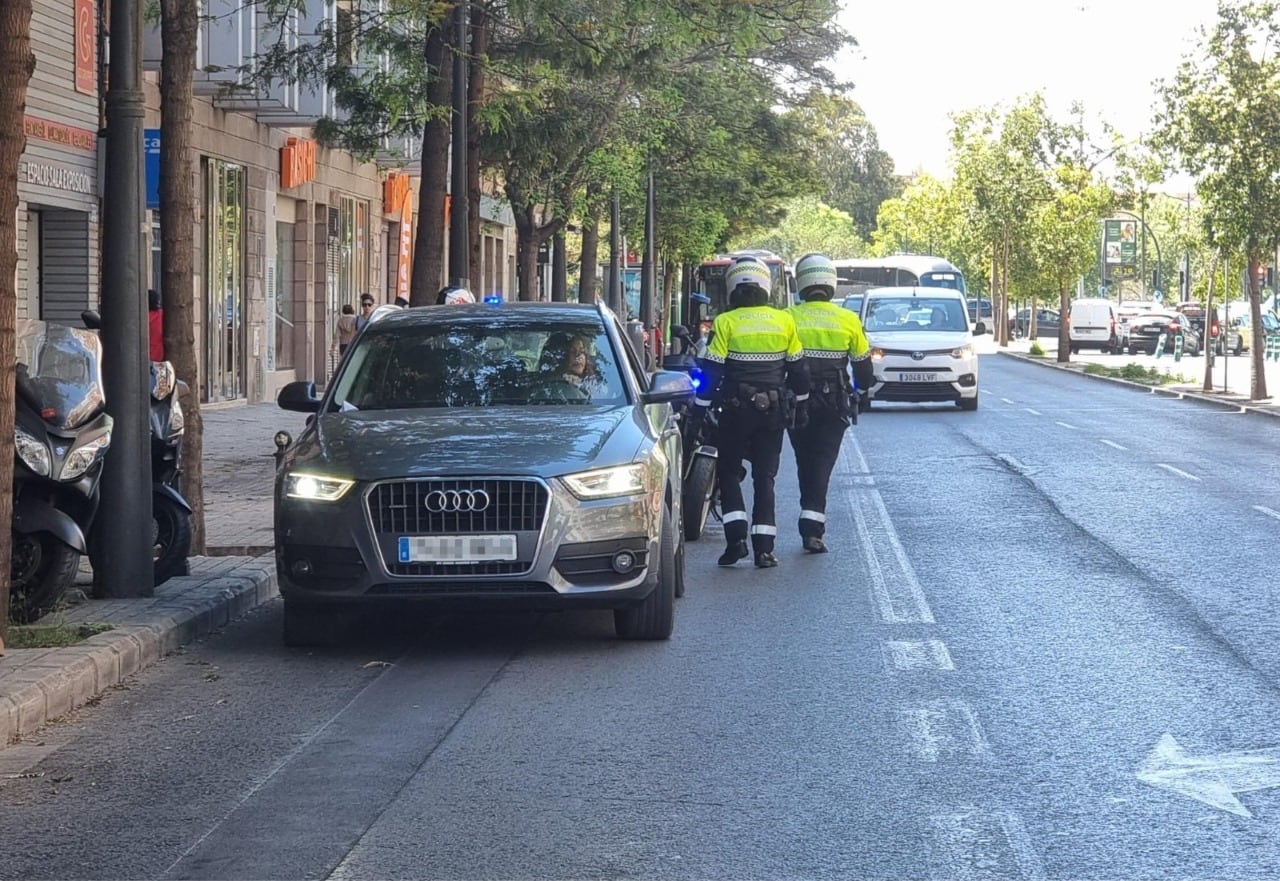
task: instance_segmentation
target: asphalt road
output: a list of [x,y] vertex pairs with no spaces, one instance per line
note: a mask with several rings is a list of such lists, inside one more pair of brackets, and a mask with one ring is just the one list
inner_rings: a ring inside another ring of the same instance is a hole
[[495,878],[1258,879],[1280,876],[1280,666],[1274,565],[1280,533],[1280,471],[1274,467],[1277,421],[1213,409],[990,355],[982,359],[982,409],[968,414],[946,406],[880,405],[851,433],[832,488],[829,556],[803,557],[793,525],[798,508],[791,462],[780,477],[780,569],[716,568],[717,536],[689,545],[689,585],[669,644],[616,642],[608,614],[433,619],[402,615],[373,625],[340,650],[282,649],[278,603],[166,661],[47,732],[24,775],[0,781],[1,878]]

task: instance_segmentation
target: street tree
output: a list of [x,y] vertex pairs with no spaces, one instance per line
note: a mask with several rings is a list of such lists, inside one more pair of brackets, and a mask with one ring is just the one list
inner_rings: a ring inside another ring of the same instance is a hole
[[783,256],[792,262],[809,253],[822,253],[834,259],[857,257],[866,254],[866,243],[859,237],[853,218],[847,213],[831,206],[812,195],[793,200],[784,206],[786,213],[781,222],[757,241],[760,246]]
[[160,0],[160,21],[163,50],[160,75],[161,129],[159,196],[161,227],[161,271],[165,354],[186,387],[180,399],[185,419],[182,447],[183,471],[183,495],[192,507],[192,554],[203,554],[206,550],[206,530],[203,491],[203,423],[200,408],[200,379],[195,337],[194,243],[189,219],[195,214],[197,204],[191,163],[193,84],[200,21],[198,0]]
[[[18,170],[25,144],[24,117],[28,84],[36,63],[30,40],[32,0],[0,0],[0,425],[13,426],[15,418],[15,323],[17,311],[16,273],[18,260],[17,248]],[[13,519],[14,440],[13,431],[0,431],[0,522]],[[8,621],[11,572],[12,529],[0,536],[0,654],[3,654]]]
[[[1183,59],[1172,79],[1159,85],[1164,105],[1157,114],[1156,145],[1170,152],[1195,180],[1197,193],[1203,205],[1206,234],[1210,246],[1227,252],[1242,251],[1247,259],[1250,312],[1254,339],[1262,339],[1259,269],[1280,243],[1280,97],[1280,5],[1275,2],[1219,3],[1217,22],[1210,28],[1201,28],[1198,48]],[[1252,347],[1250,396],[1253,401],[1267,397],[1262,346]]]

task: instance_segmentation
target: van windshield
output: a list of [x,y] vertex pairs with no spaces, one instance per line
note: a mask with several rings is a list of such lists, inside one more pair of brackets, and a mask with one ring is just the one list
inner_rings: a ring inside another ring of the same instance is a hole
[[953,298],[935,298],[923,296],[874,298],[867,303],[864,324],[868,332],[925,331],[960,332],[968,330],[964,304]]

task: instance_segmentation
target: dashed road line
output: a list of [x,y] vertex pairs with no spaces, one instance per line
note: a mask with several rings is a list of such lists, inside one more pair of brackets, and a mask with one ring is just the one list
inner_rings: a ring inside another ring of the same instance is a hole
[[1115,449],[1124,451],[1128,449],[1127,448],[1116,442],[1106,439],[1101,439],[1100,442]]
[[1041,860],[1031,843],[1030,837],[1018,816],[1008,811],[983,811],[976,810],[929,816],[930,874],[934,877],[944,877],[967,881],[1006,881],[1010,879],[1041,881],[1047,877]]
[[1064,428],[1071,430],[1077,430],[1077,427],[1069,423],[1061,421],[1056,421],[1056,424]]
[[904,672],[927,671],[953,671],[955,667],[946,644],[940,640],[932,639],[923,640],[886,640],[882,645],[888,665],[893,670]]
[[1014,405],[1016,402],[1010,399],[1006,398],[1000,398],[1001,402],[1010,405]]
[[1032,415],[1039,416],[1043,415],[1042,413],[1034,409],[1030,408],[1024,408],[1026,412]]
[[977,717],[972,708],[962,700],[945,698],[902,705],[897,708],[895,715],[895,726],[905,747],[919,760],[935,763],[946,760],[970,760],[987,758],[990,752],[987,741]]
[[1252,508],[1270,517],[1280,520],[1280,512],[1265,506],[1256,505]]
[[1201,478],[1168,464],[1162,463],[1156,463],[1157,466],[1170,472],[1186,479],[1199,482]]

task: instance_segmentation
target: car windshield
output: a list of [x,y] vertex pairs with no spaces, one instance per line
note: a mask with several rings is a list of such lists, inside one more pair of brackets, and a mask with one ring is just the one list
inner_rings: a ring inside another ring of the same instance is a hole
[[866,331],[939,331],[954,332],[967,330],[965,306],[955,299],[920,297],[878,298],[867,302],[865,325]]
[[346,410],[542,405],[625,404],[626,395],[613,348],[601,323],[532,322],[467,322],[418,325],[379,329],[363,335],[336,381],[334,405]]

